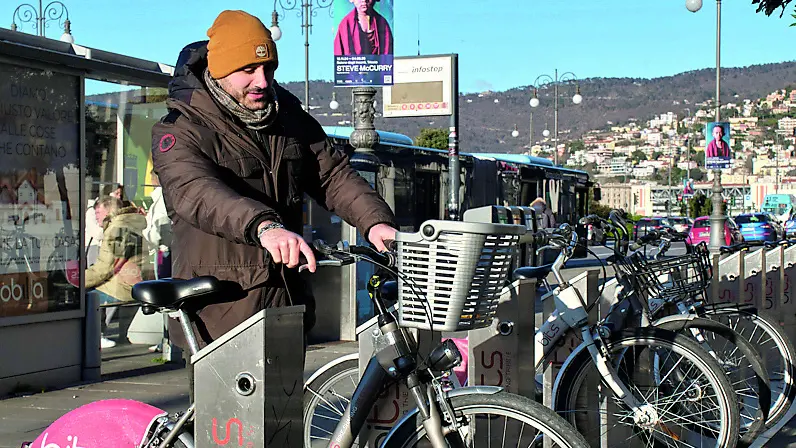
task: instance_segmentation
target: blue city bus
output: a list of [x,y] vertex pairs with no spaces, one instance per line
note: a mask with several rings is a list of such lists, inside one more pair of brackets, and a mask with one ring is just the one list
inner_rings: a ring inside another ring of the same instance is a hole
[[[447,205],[449,196],[448,151],[415,146],[411,138],[402,134],[378,131],[379,139],[368,159],[355,153],[349,141],[353,129],[349,127],[323,127],[329,139],[336,148],[351,157],[352,165],[397,211],[397,225],[401,231],[416,232],[424,221],[431,219],[447,219]],[[462,152],[459,157],[460,165],[459,211],[489,205],[518,205],[527,206],[538,197],[543,197],[553,204],[559,222],[577,223],[588,211],[589,190],[593,185],[587,172],[555,166],[550,160],[535,157],[494,153],[486,154],[474,154]],[[320,285],[315,290],[318,309],[316,315],[334,317],[340,315],[340,298],[354,294],[355,304],[344,304],[352,307],[352,317],[358,325],[374,315],[365,285],[373,270],[373,266],[359,262],[355,268],[322,270],[313,275],[313,283]],[[305,221],[304,236],[308,239],[322,239],[332,243],[344,239],[365,243],[356,230],[343,227],[340,219],[312,201],[305,201]],[[337,336],[332,332],[339,331],[339,322],[331,319],[320,319],[313,332],[313,340],[331,340]]]
[[794,207],[796,207],[796,196],[789,194],[770,194],[765,196],[764,202],[761,208],[761,212],[773,214],[780,222],[784,223],[794,217]]

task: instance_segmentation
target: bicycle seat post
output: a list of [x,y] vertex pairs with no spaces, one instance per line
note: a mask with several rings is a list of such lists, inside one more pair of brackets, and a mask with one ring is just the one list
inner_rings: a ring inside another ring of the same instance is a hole
[[179,309],[180,317],[180,323],[190,349],[191,355],[195,355],[199,350],[198,344],[194,333],[192,328],[191,321],[187,312],[182,308]]

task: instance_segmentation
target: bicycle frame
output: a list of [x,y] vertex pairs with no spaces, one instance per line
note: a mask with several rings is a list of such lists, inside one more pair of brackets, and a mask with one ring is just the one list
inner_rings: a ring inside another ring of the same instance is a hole
[[[598,371],[606,384],[618,399],[622,400],[628,407],[634,410],[639,409],[642,405],[619,378],[617,373],[600,351],[598,344],[602,345],[599,335],[593,332],[588,322],[588,315],[585,302],[576,288],[568,283],[560,274],[560,270],[568,258],[567,251],[563,249],[553,264],[552,271],[557,280],[559,285],[552,293],[556,309],[535,334],[534,340],[535,348],[535,369],[541,367],[544,360],[557,347],[557,343],[571,330],[576,329],[580,330],[583,342],[567,358],[565,365],[578,353],[583,349],[588,349]],[[578,242],[575,234],[573,242]]]

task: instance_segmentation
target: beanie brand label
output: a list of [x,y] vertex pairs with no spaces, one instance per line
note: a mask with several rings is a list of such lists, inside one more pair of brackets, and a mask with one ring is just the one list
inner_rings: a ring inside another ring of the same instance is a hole
[[267,47],[263,45],[260,45],[256,47],[255,52],[256,56],[262,58],[264,58],[268,56],[268,54]]
[[173,134],[169,133],[162,136],[159,142],[159,150],[162,152],[166,152],[170,150],[176,143],[176,138]]

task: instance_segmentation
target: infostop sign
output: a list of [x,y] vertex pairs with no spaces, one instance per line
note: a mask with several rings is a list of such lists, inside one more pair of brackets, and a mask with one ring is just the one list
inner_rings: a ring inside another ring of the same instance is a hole
[[453,101],[453,55],[442,56],[416,57],[399,57],[394,59],[394,72],[393,85],[384,87],[383,92],[383,117],[432,116],[448,116],[452,114]]

